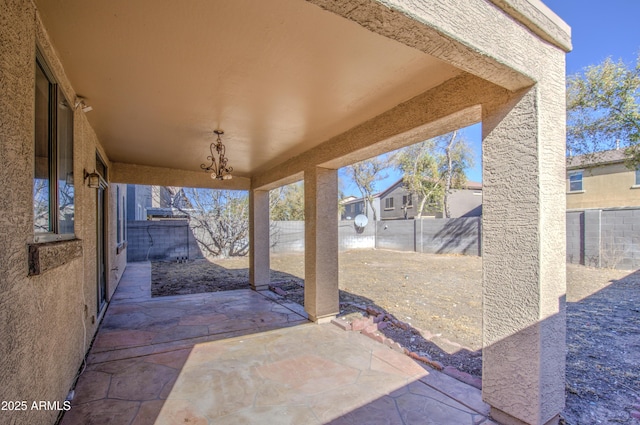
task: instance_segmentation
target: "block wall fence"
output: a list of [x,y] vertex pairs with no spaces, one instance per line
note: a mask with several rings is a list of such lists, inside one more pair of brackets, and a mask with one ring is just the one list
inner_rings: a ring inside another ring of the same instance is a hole
[[[394,220],[371,222],[362,229],[357,229],[352,221],[339,221],[339,249],[343,251],[353,249],[384,249],[441,254],[481,255],[482,224],[480,216],[465,218],[443,219],[426,218],[415,220]],[[567,262],[594,267],[629,269],[640,269],[640,208],[625,208],[621,209],[593,209],[567,212]],[[129,221],[128,226],[128,261],[165,260],[176,260],[179,256],[190,259],[205,258],[187,221]],[[271,253],[304,252],[304,221],[276,221],[271,224]]]

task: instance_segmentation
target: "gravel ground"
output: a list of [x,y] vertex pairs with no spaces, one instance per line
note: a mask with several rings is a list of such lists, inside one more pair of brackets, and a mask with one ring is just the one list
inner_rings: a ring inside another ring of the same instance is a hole
[[[383,332],[412,351],[475,376],[481,376],[482,354],[481,257],[425,254],[377,250],[346,251],[340,254],[340,315],[362,315],[364,306],[372,306],[385,311],[397,319],[411,325],[407,330],[390,325]],[[565,423],[570,425],[619,423],[638,425],[640,421],[631,417],[632,405],[640,403],[640,389],[640,272],[588,268],[583,266],[567,265],[567,406],[564,412]],[[248,284],[248,261],[245,257],[210,261],[202,260],[181,264],[157,262],[152,267],[153,296],[246,288]],[[303,253],[271,256],[272,286],[288,300],[303,304],[304,257]]]

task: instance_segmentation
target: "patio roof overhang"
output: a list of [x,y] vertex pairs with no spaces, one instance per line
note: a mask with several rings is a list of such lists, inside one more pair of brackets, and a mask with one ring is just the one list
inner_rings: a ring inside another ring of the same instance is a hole
[[[258,291],[269,285],[269,188],[303,177],[305,184],[305,310],[314,322],[328,321],[339,312],[337,182],[338,167],[479,121],[483,122],[483,399],[491,405],[492,416],[503,423],[555,423],[563,404],[565,341],[565,52],[570,50],[570,29],[538,0],[344,0],[194,1],[149,0],[100,2],[35,0],[9,3],[0,46],[9,59],[1,62],[0,71],[10,82],[3,123],[9,134],[10,160],[16,151],[29,160],[11,163],[10,205],[20,205],[28,217],[33,165],[33,79],[19,77],[33,70],[33,45],[37,42],[67,97],[83,96],[94,111],[74,113],[76,171],[93,166],[96,149],[107,158],[110,182],[249,189],[250,284]],[[82,269],[95,269],[97,196],[84,186],[78,193],[80,241],[87,253]],[[216,128],[221,128],[235,179],[218,183],[200,170]],[[27,219],[7,232],[16,252],[22,252],[33,223]],[[110,212],[118,209],[114,191],[108,188]],[[78,268],[51,275],[51,282],[69,275]],[[107,214],[114,235],[116,215]],[[16,276],[24,270],[12,264],[11,273]]]
[[[495,58],[475,53],[469,56],[476,48],[455,40],[436,9],[429,11],[434,22],[419,22],[402,2],[387,5],[377,2],[343,2],[274,0],[257,2],[252,0],[181,2],[147,0],[89,3],[79,0],[63,2],[37,0],[38,10],[74,90],[94,109],[86,116],[112,163],[112,180],[131,183],[217,187],[248,190],[251,178],[261,177],[262,185],[300,177],[294,172],[277,172],[286,163],[326,142],[342,143],[345,133],[450,80],[472,74],[510,92],[531,85],[534,80]],[[234,181],[213,181],[199,169],[207,157],[215,128],[222,128],[230,164],[234,167]],[[526,21],[523,16],[536,16],[495,1],[504,10],[516,10],[532,29],[557,24]],[[379,153],[371,149],[359,152],[359,147],[348,154],[351,162]],[[463,125],[480,121],[478,112],[466,115]],[[337,160],[338,154],[323,157],[323,161]],[[396,135],[399,131],[385,132],[384,139]]]

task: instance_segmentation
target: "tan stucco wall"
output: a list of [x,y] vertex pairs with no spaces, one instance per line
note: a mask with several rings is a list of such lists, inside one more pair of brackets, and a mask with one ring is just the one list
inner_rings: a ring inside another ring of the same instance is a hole
[[211,179],[210,174],[199,171],[170,169],[164,168],[114,162],[112,165],[111,181],[133,184],[168,186],[176,186],[202,188],[216,189],[247,190],[250,188],[250,179],[245,177],[239,177],[235,176],[230,180],[223,180],[225,181]]
[[634,187],[635,183],[635,171],[630,170],[622,163],[618,163],[583,169],[583,192],[570,192],[568,175],[567,173],[566,188],[567,193],[566,200],[567,209],[605,208],[614,207],[640,206],[640,187]]
[[[436,0],[432,2],[405,0],[333,2],[320,0],[313,2],[373,31],[465,69],[459,76],[364,123],[252,179],[252,189],[264,189],[304,172],[307,179],[319,165],[328,170],[482,120],[484,141],[484,271],[484,399],[502,411],[527,423],[543,424],[562,408],[564,389],[564,273],[565,267],[564,52],[486,0]],[[35,278],[26,278],[26,245],[31,239],[31,185],[33,165],[33,76],[35,39],[46,47],[46,35],[38,32],[37,17],[30,2],[0,3],[0,66],[2,89],[0,117],[2,192],[3,210],[12,213],[0,215],[0,233],[8,249],[0,253],[1,276],[2,397],[63,399],[84,352],[82,322],[86,304],[89,335],[96,329],[90,319],[95,312],[95,192],[81,184],[82,168],[92,169],[96,150],[101,150],[94,132],[80,112],[76,113],[76,143],[77,231],[84,248],[81,257]],[[316,232],[306,240],[315,265],[337,266],[337,256],[330,257],[334,243],[326,243]],[[314,308],[337,304],[337,277],[316,279]],[[330,185],[319,184],[305,197],[317,201],[336,196],[333,178]],[[29,417],[13,414],[16,423],[49,423],[53,413],[31,413]],[[74,97],[51,48],[44,51],[69,97]],[[149,180],[159,179],[163,172],[156,169],[144,173]],[[110,255],[109,277],[115,279],[111,269],[123,260]],[[336,312],[315,310],[311,314],[319,317]],[[140,173],[122,166],[120,175]],[[318,211],[318,217],[332,216]]]
[[[479,120],[474,105],[480,105],[483,125],[483,259],[484,311],[483,398],[494,407],[493,412],[501,423],[543,424],[557,416],[564,404],[565,284],[565,53],[570,47],[569,29],[554,18],[550,20],[513,18],[495,4],[507,9],[520,8],[526,14],[531,3],[523,1],[437,0],[426,2],[417,0],[345,1],[311,0],[317,5],[352,20],[374,32],[435,56],[464,70],[463,74],[368,121],[283,164],[252,179],[252,188],[269,187],[272,182],[306,167],[317,165],[335,168],[460,127]],[[562,40],[552,43],[530,25],[541,26]]]
[[[34,160],[34,89],[36,44],[40,48],[67,98],[74,100],[75,93],[70,85],[33,7],[33,3],[24,1],[1,1],[0,6],[0,167],[1,192],[0,237],[2,244],[0,254],[0,400],[26,400],[29,404],[34,400],[63,401],[71,386],[97,326],[95,241],[96,237],[96,191],[83,185],[83,169],[94,170],[96,148],[106,158],[84,114],[78,110],[74,116],[75,233],[82,246],[81,254],[63,264],[28,278],[27,244],[33,243],[33,215],[32,196]],[[4,411],[0,413],[0,422],[18,425],[54,423],[58,411]],[[126,250],[116,256],[114,247],[109,253],[109,265],[117,265],[123,272]],[[114,291],[119,275],[111,273],[109,289]],[[109,204],[109,229],[113,228],[114,205]]]

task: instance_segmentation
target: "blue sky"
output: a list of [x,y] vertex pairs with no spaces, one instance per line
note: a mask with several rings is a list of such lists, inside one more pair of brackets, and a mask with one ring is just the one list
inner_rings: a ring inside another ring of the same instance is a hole
[[[578,73],[585,67],[598,64],[608,57],[616,61],[620,59],[633,66],[640,50],[640,0],[541,0],[572,28],[573,51],[568,54],[566,58],[567,75]],[[466,174],[470,181],[482,182],[481,163],[481,126],[479,124],[467,128],[462,132],[472,145],[476,156],[476,165]],[[399,179],[400,175],[395,171],[391,171],[387,178],[377,183],[376,189],[380,191],[385,189]],[[358,189],[354,184],[345,184],[345,193],[360,196]],[[342,169],[340,174],[345,183],[349,183]]]
[[573,50],[567,56],[567,75],[579,73],[586,66],[598,64],[608,57],[616,60],[621,59],[629,64],[634,64],[640,49],[640,1],[636,0],[544,0],[542,1],[572,28],[572,36]]

